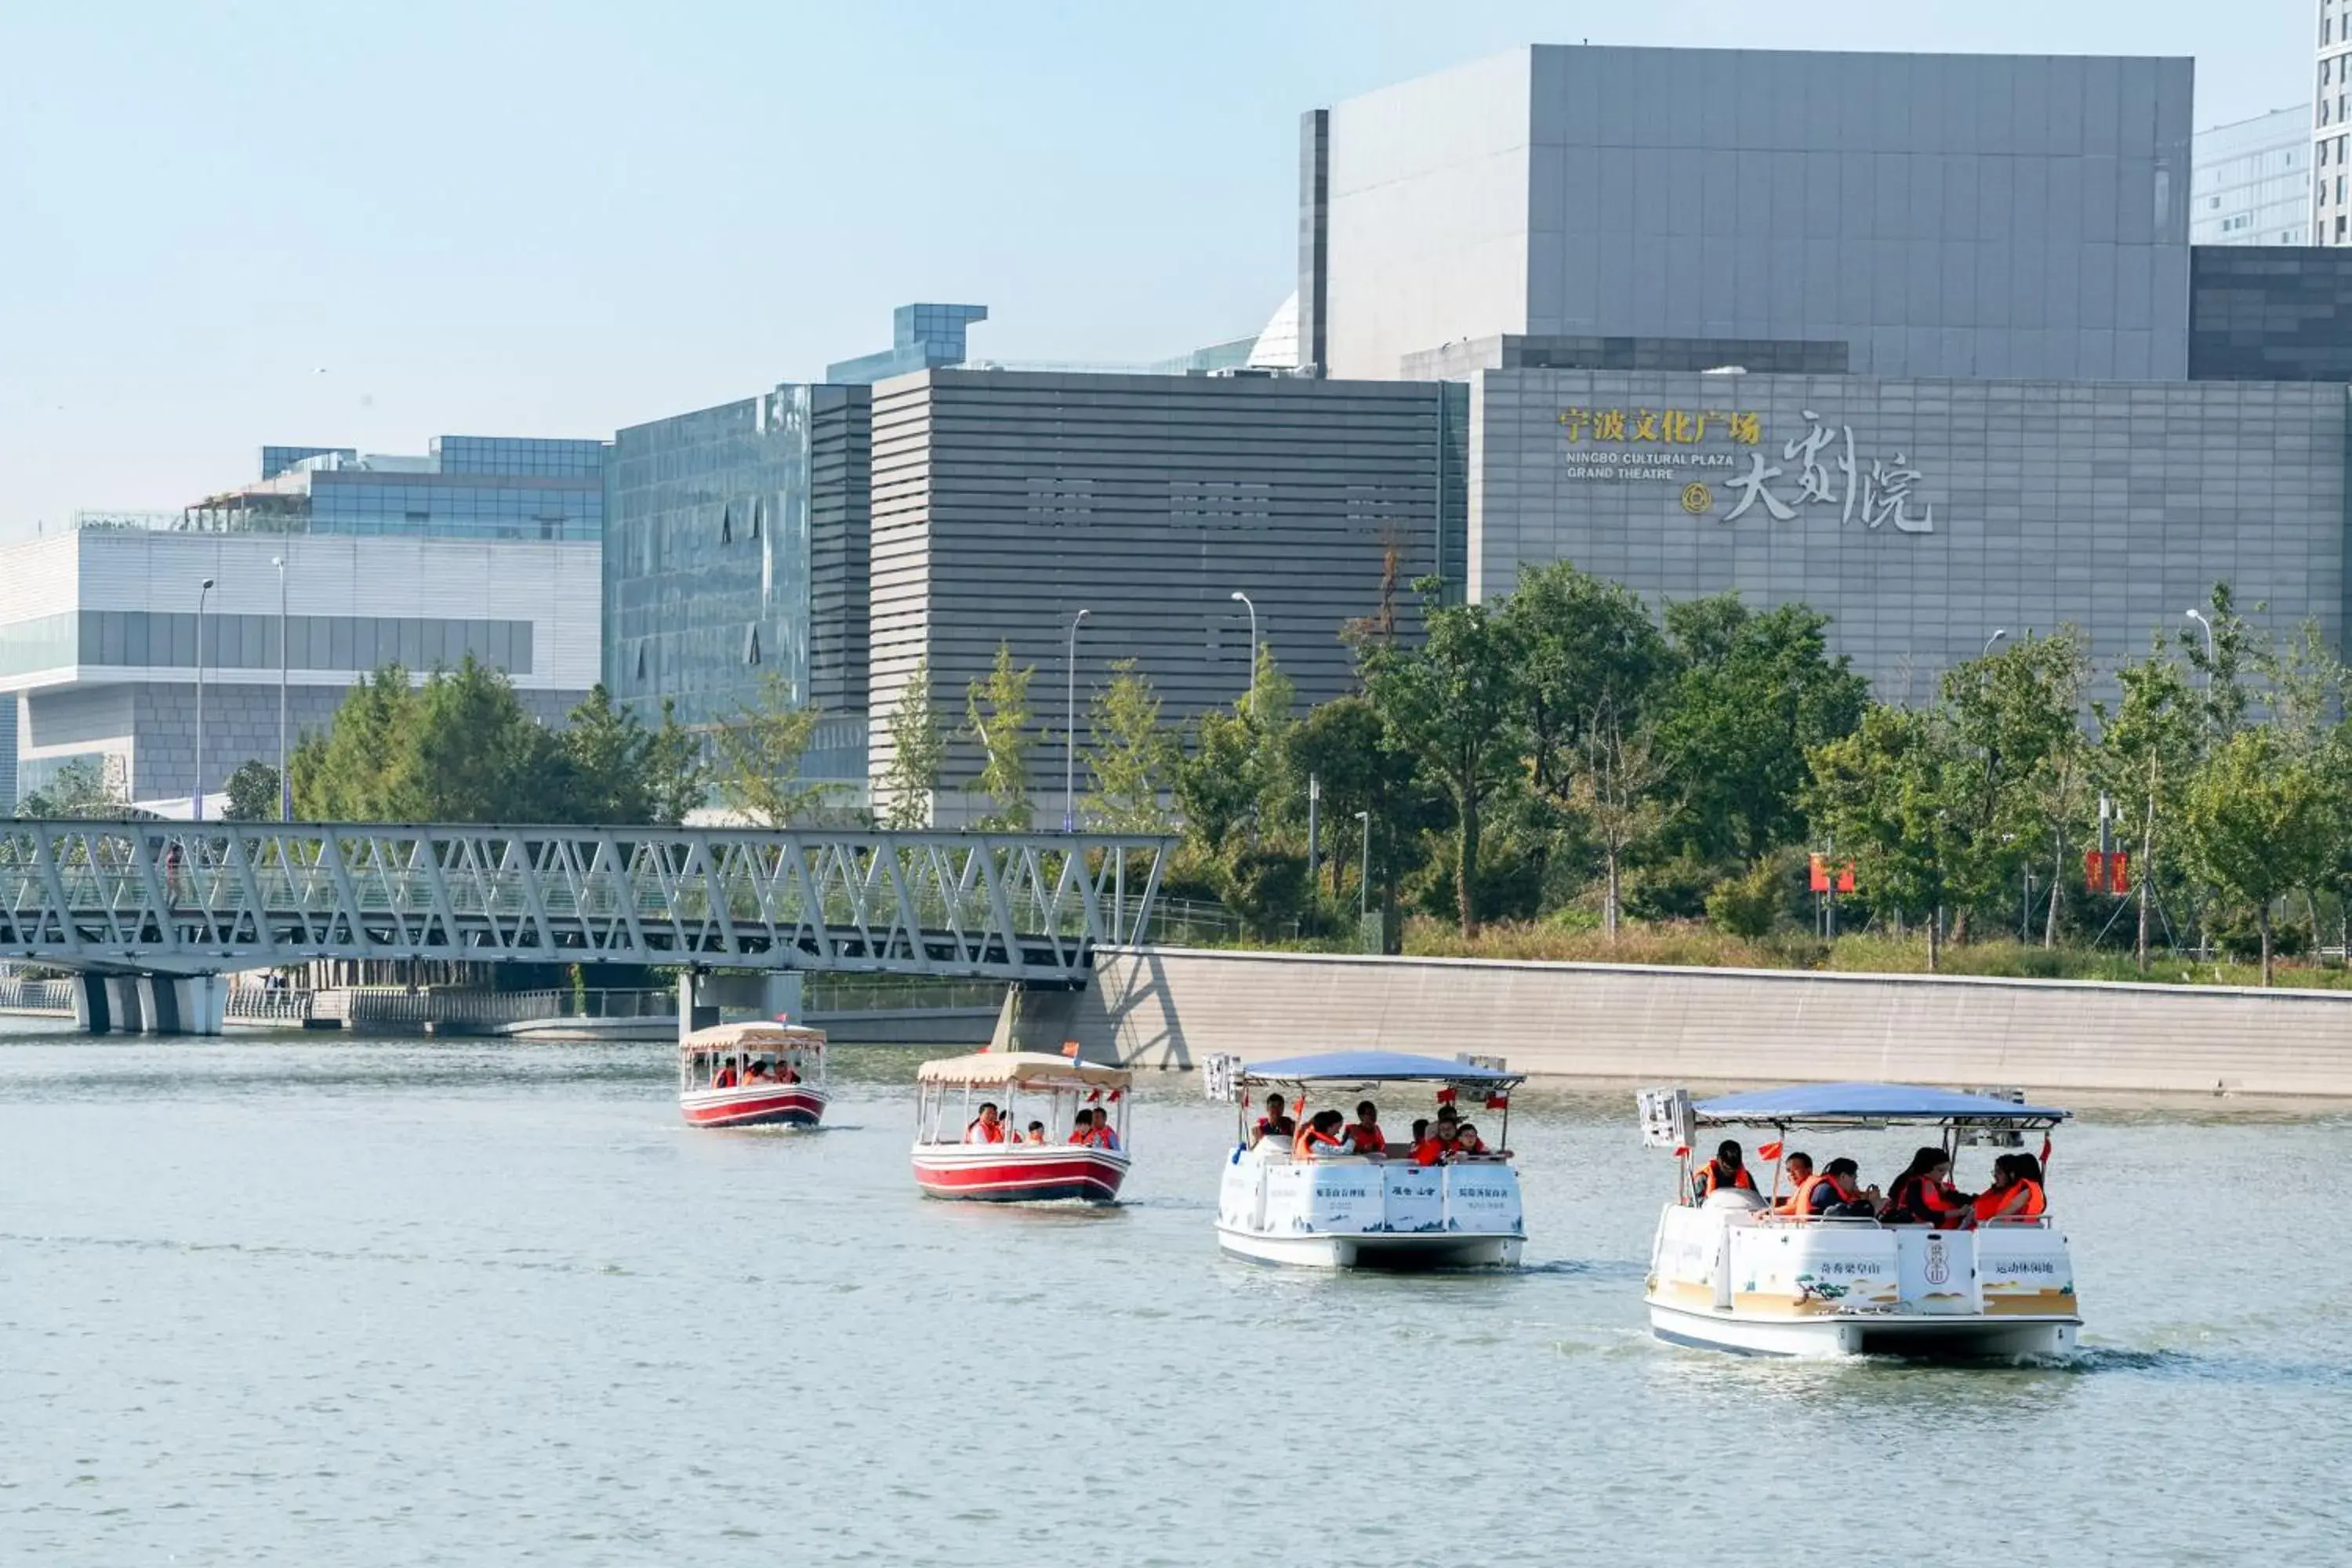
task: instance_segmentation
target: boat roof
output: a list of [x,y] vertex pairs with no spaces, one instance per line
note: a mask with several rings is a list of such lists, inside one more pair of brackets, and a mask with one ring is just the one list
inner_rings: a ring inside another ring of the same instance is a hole
[[1428,1081],[1496,1086],[1520,1083],[1524,1075],[1445,1058],[1394,1051],[1358,1050],[1286,1058],[1246,1065],[1240,1074],[1241,1082],[1328,1082]]
[[1896,1083],[1846,1082],[1801,1085],[1746,1092],[1703,1101],[1693,1107],[1698,1125],[1790,1125],[1810,1123],[1901,1122],[2000,1125],[2007,1127],[2050,1126],[2068,1119],[2071,1113],[2063,1109],[2017,1103],[1983,1095]]
[[1133,1081],[1130,1069],[1041,1052],[985,1052],[924,1062],[918,1071],[919,1084],[1039,1087],[1043,1088],[1085,1086],[1125,1088]]
[[808,1026],[764,1020],[718,1025],[695,1031],[680,1042],[680,1051],[689,1053],[722,1049],[750,1049],[824,1047],[826,1037],[823,1031]]

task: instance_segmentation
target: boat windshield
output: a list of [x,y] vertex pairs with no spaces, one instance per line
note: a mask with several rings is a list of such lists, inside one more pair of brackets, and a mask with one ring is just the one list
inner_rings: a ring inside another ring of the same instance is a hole
[[811,1042],[784,1046],[751,1044],[737,1047],[716,1045],[680,1052],[680,1084],[682,1092],[730,1089],[765,1084],[823,1086],[824,1057],[822,1043]]

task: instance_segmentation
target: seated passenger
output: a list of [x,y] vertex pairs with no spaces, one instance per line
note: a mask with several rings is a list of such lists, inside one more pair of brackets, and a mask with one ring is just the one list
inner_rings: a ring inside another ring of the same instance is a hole
[[1693,1202],[1702,1205],[1718,1187],[1756,1191],[1754,1180],[1745,1166],[1742,1146],[1736,1141],[1727,1140],[1719,1144],[1717,1156],[1699,1168],[1693,1175]]
[[1007,1127],[1000,1119],[998,1109],[992,1102],[982,1102],[973,1121],[967,1124],[963,1141],[968,1143],[1000,1144],[1007,1141]]
[[1339,1111],[1328,1109],[1317,1112],[1294,1138],[1293,1157],[1303,1159],[1334,1156],[1344,1152],[1341,1137],[1345,1119]]
[[1783,1168],[1794,1189],[1790,1194],[1778,1197],[1772,1205],[1773,1212],[1789,1215],[1797,1212],[1797,1193],[1801,1192],[1805,1184],[1814,1174],[1814,1164],[1811,1155],[1801,1151],[1787,1154]]
[[1416,1144],[1413,1157],[1417,1165],[1433,1166],[1447,1161],[1458,1152],[1458,1124],[1451,1121],[1440,1120],[1431,1125],[1425,1137]]
[[721,1066],[712,1083],[712,1088],[722,1089],[738,1087],[739,1076],[733,1057],[723,1058]]
[[1357,1121],[1347,1128],[1346,1134],[1357,1153],[1370,1155],[1385,1155],[1387,1138],[1378,1123],[1377,1109],[1373,1102],[1367,1100],[1360,1103],[1356,1109]]
[[1876,1188],[1860,1189],[1858,1163],[1848,1157],[1832,1158],[1821,1174],[1810,1178],[1799,1191],[1796,1212],[1802,1216],[1816,1218],[1867,1218],[1876,1216],[1880,1194]]
[[1091,1110],[1083,1108],[1076,1111],[1073,1120],[1073,1130],[1067,1140],[1068,1143],[1076,1145],[1087,1144],[1093,1142],[1093,1122],[1094,1113]]
[[1995,1161],[1993,1186],[1971,1204],[1969,1222],[1978,1225],[2002,1219],[2036,1219],[2046,1213],[2046,1200],[2042,1186],[2042,1172],[2038,1160],[2031,1154],[2016,1153],[2000,1156]]
[[1882,1219],[1889,1225],[1932,1225],[1949,1229],[1960,1223],[1969,1211],[1969,1198],[1955,1190],[1950,1180],[1951,1160],[1940,1147],[1919,1147],[1908,1166],[1891,1184]]
[[1093,1114],[1093,1142],[1097,1146],[1111,1152],[1119,1152],[1122,1146],[1118,1134],[1112,1125],[1112,1120],[1108,1108],[1097,1108]]
[[769,1066],[766,1058],[755,1058],[751,1060],[743,1077],[744,1083],[765,1082],[770,1080]]
[[1024,1142],[1031,1144],[1043,1144],[1046,1142],[1046,1132],[1043,1121],[1032,1121],[1025,1131]]
[[1274,1131],[1276,1124],[1290,1120],[1286,1114],[1286,1104],[1282,1095],[1277,1092],[1267,1095],[1265,1102],[1265,1113],[1257,1121],[1254,1132],[1254,1141],[1262,1140]]
[[1465,1121],[1460,1123],[1457,1128],[1455,1152],[1458,1156],[1484,1155],[1488,1152],[1474,1124]]
[[782,1060],[774,1080],[781,1084],[798,1084],[803,1081],[800,1074],[789,1060]]

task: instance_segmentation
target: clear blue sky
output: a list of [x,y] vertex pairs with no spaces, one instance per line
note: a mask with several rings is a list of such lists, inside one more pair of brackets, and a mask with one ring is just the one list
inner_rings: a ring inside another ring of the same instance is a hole
[[2197,57],[2200,127],[2306,100],[2315,11],[2312,0],[1190,0],[1175,6],[1040,0],[503,4],[0,0],[0,537],[85,506],[173,507],[249,475],[265,440],[417,452],[434,433],[607,436],[617,426],[739,397],[887,343],[890,307],[918,299],[987,303],[975,351],[997,357],[1135,361],[1255,331],[1293,282],[1297,116],[1301,110],[1526,41]]

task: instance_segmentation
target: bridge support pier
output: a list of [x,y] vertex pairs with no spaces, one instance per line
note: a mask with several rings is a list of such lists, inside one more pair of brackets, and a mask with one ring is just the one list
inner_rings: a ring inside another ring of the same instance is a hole
[[992,1052],[1033,1051],[1058,1054],[1072,1037],[1081,991],[1069,986],[1036,986],[1016,982],[1008,988],[989,1047]]
[[677,1007],[678,1037],[681,1044],[696,1030],[715,1026],[720,1021],[720,1009],[717,1005],[702,1005],[698,1000],[701,983],[706,977],[694,969],[688,968],[679,972]]
[[227,988],[226,977],[215,974],[191,976],[148,975],[140,977],[142,1032],[198,1036],[218,1036],[223,1032]]

